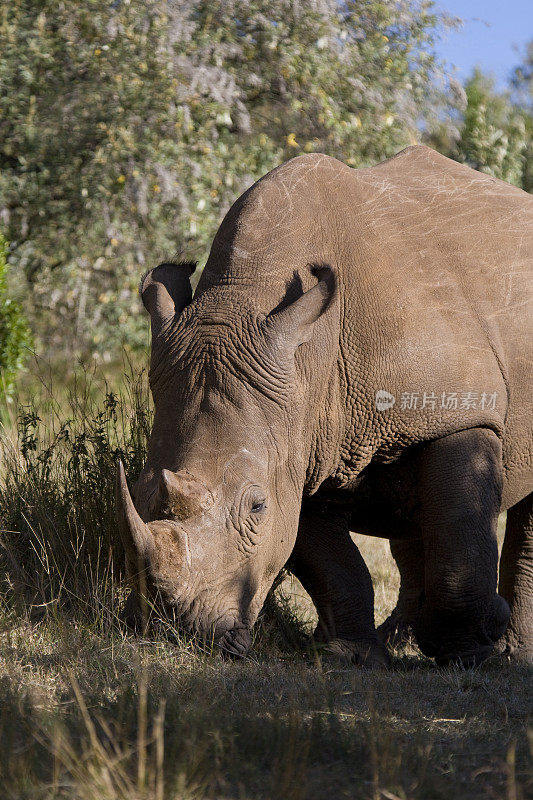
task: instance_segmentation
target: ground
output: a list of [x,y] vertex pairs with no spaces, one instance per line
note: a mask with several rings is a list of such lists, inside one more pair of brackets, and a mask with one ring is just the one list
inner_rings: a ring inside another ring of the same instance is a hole
[[[5,606],[1,619],[0,652],[0,782],[4,800],[64,798],[110,800],[144,798],[156,800],[279,798],[286,800],[322,800],[326,798],[468,800],[479,798],[525,799],[533,790],[532,774],[528,773],[533,737],[526,727],[532,711],[531,683],[527,668],[496,658],[475,670],[439,669],[415,650],[397,652],[391,672],[372,672],[348,668],[289,641],[295,613],[308,629],[312,624],[313,611],[301,587],[289,577],[278,589],[277,612],[260,626],[253,651],[244,662],[232,662],[165,635],[139,640],[108,620],[109,611],[103,608],[101,622],[88,623],[51,602],[36,621],[27,611]],[[376,597],[376,619],[379,624],[395,604],[398,577],[385,540],[356,537],[373,575]]]

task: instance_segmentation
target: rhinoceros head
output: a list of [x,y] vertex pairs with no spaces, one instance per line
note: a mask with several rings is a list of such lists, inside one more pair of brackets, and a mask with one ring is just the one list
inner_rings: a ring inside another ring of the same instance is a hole
[[276,574],[288,559],[296,538],[302,492],[309,463],[309,449],[305,443],[305,383],[297,369],[295,356],[299,345],[310,338],[314,324],[329,305],[336,289],[333,274],[327,267],[315,272],[319,282],[292,302],[276,310],[259,313],[247,293],[208,288],[192,301],[188,266],[163,264],[156,268],[141,282],[142,299],[151,316],[152,348],[150,379],[155,408],[154,424],[149,443],[147,461],[131,498],[121,464],[117,473],[117,517],[126,554],[127,572],[138,595],[140,575],[148,593],[157,593],[187,629],[212,638],[231,653],[244,654],[250,645],[250,631]]

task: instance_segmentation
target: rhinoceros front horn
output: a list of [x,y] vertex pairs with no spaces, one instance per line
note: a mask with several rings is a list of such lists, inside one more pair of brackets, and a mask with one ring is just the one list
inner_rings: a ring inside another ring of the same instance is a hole
[[143,560],[149,557],[153,549],[153,536],[148,526],[141,518],[135,508],[129,491],[123,466],[120,460],[117,465],[116,476],[116,512],[119,531],[126,555],[127,562],[131,569],[137,572],[137,567],[141,565]]

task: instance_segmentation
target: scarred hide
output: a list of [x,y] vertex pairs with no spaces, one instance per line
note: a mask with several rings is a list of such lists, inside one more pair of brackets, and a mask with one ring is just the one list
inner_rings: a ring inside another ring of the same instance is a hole
[[[440,663],[476,664],[486,657],[511,620],[500,646],[528,658],[532,652],[533,532],[531,457],[531,355],[533,315],[528,307],[533,259],[533,199],[522,191],[417,146],[375,167],[354,171],[333,158],[315,154],[298,157],[268,174],[238,199],[221,224],[192,302],[188,265],[161,265],[146,276],[140,288],[152,322],[151,386],[156,410],[147,461],[134,490],[136,512],[119,468],[117,513],[131,573],[141,560],[150,590],[159,593],[188,629],[213,638],[231,652],[243,654],[251,641],[249,633],[274,578],[286,561],[311,595],[320,617],[315,637],[358,663],[383,664],[388,660],[374,627],[372,585],[368,571],[349,534],[350,530],[391,538],[403,583],[394,622],[415,631],[421,648]],[[501,509],[510,509],[502,560],[499,598],[497,591],[496,523]]]

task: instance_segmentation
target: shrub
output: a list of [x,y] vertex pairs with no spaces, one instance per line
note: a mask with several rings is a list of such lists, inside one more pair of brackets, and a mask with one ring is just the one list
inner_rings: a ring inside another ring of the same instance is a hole
[[145,372],[126,381],[122,396],[108,390],[102,403],[97,404],[92,398],[92,381],[85,378],[75,384],[67,403],[50,396],[45,403],[24,406],[19,409],[16,432],[11,439],[5,429],[2,437],[3,467],[0,483],[0,558],[5,562],[6,600],[23,600],[34,609],[60,605],[89,614],[94,619],[102,616],[105,604],[112,615],[116,604],[116,590],[122,576],[123,554],[115,523],[114,498],[114,481],[116,460],[121,457],[131,481],[138,476],[144,460],[146,443],[151,423],[151,413]]
[[11,402],[16,375],[23,366],[31,341],[30,331],[21,306],[9,296],[7,281],[8,268],[7,259],[7,244],[4,238],[0,233],[0,379],[0,397]]

